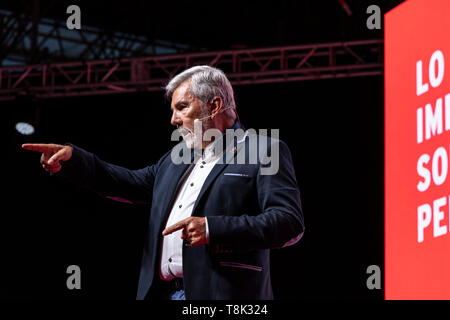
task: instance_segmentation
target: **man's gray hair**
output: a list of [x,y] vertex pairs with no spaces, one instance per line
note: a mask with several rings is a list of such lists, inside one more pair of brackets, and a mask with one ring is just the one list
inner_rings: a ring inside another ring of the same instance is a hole
[[191,88],[191,93],[197,98],[206,103],[210,102],[214,97],[219,96],[223,99],[223,107],[235,107],[234,95],[232,87],[224,72],[219,69],[204,65],[192,67],[175,76],[165,87],[166,93],[166,97],[171,98],[174,92],[181,84],[187,80],[190,80]]

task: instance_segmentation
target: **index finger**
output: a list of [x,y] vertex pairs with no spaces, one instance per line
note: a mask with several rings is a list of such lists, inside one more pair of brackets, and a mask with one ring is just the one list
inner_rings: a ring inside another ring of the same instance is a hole
[[22,144],[22,148],[28,150],[40,152],[44,152],[49,151],[53,148],[50,145],[46,144]]
[[164,231],[163,229],[162,235],[165,236],[172,233],[176,231],[184,228],[188,223],[187,218],[176,223],[169,227],[167,227]]

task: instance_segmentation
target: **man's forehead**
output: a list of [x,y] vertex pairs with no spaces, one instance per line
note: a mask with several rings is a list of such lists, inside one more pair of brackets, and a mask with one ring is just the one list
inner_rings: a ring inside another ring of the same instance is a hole
[[188,81],[186,81],[176,88],[172,95],[172,103],[170,104],[175,104],[180,101],[183,100],[190,100],[192,99],[192,95],[190,91],[190,82]]

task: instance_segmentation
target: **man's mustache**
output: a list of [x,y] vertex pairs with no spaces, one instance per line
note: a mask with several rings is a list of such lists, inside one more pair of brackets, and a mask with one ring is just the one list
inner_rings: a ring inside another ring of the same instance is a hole
[[191,133],[193,133],[192,130],[188,129],[190,128],[184,127],[177,127],[177,129],[182,136],[185,136]]

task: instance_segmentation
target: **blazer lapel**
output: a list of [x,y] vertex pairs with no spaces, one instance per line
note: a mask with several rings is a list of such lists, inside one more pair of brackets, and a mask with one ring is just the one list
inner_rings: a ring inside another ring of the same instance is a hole
[[[196,209],[202,197],[211,184],[216,178],[235,158],[245,144],[245,138],[243,142],[238,143],[236,147],[231,148],[225,145],[225,150],[222,156],[222,162],[215,165],[208,176],[203,185],[198,196],[193,209],[192,214],[194,215]],[[230,157],[226,162],[226,152],[232,152],[234,156]]]
[[171,176],[169,182],[165,187],[164,196],[160,203],[161,207],[160,215],[160,229],[164,227],[165,222],[169,212],[172,207],[182,183],[186,179],[184,179],[188,174],[188,169],[192,169],[194,153],[191,151],[191,164],[182,164],[176,165],[172,164],[171,168],[169,169]]

